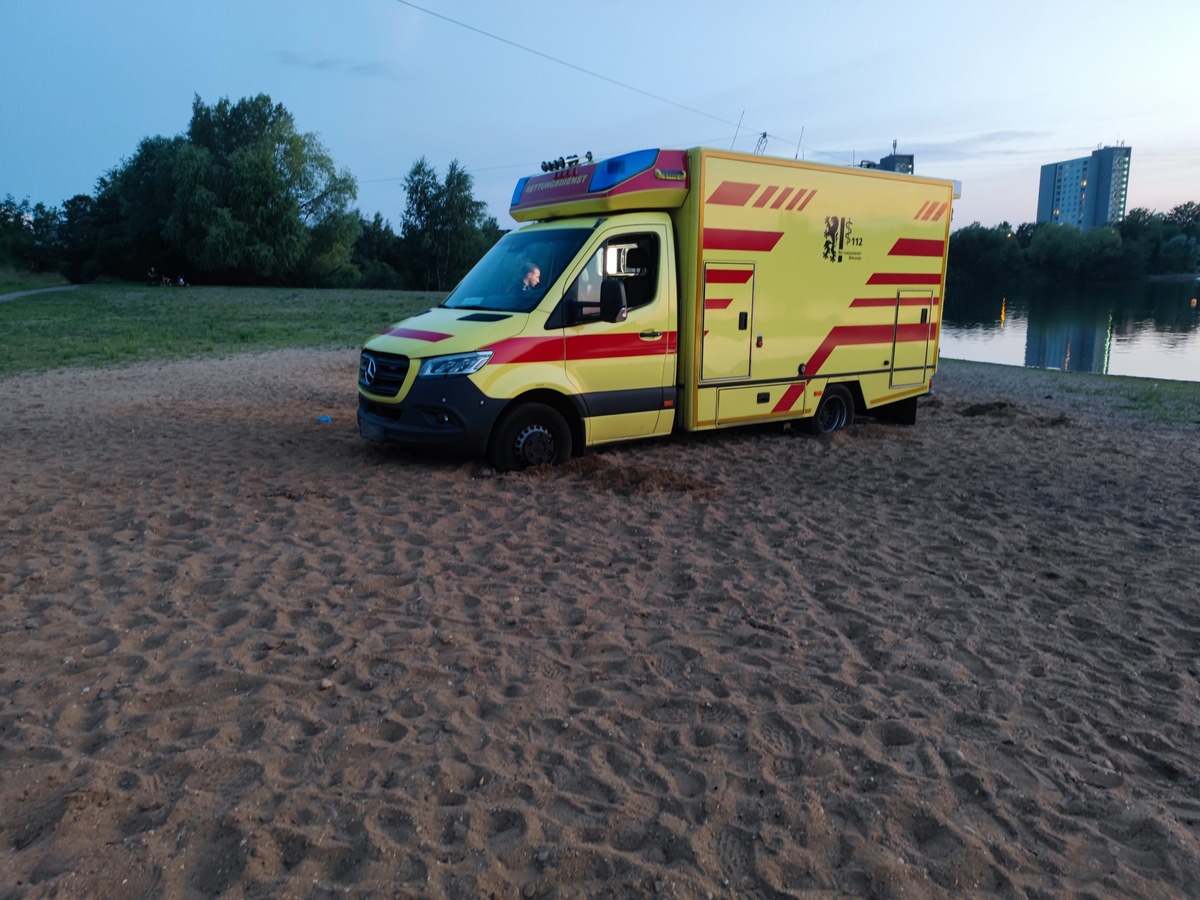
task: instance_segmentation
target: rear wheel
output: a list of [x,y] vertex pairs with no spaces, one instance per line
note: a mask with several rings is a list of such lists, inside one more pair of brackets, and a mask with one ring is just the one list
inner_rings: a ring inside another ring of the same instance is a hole
[[809,432],[818,435],[828,434],[854,424],[854,402],[849,390],[841,385],[830,385],[825,389],[815,415],[807,422]]
[[497,424],[493,432],[488,452],[489,463],[499,471],[512,471],[545,464],[561,464],[570,458],[572,450],[571,430],[563,416],[550,406],[538,403],[524,403],[509,409]]

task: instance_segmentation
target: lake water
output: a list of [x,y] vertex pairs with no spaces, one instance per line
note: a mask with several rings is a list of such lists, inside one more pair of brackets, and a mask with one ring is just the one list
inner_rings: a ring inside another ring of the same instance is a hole
[[1005,290],[956,284],[947,287],[941,338],[941,353],[943,357],[1031,367],[1200,382],[1200,302],[1193,306],[1200,291],[1200,280],[1181,281],[1144,281],[1125,284],[1035,285]]

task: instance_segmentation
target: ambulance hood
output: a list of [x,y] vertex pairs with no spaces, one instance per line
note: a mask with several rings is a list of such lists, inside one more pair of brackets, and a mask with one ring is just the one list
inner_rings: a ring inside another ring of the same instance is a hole
[[403,320],[370,340],[365,348],[381,352],[399,354],[412,358],[426,358],[473,351],[517,335],[525,329],[529,317],[527,313],[489,310],[453,309],[438,307]]

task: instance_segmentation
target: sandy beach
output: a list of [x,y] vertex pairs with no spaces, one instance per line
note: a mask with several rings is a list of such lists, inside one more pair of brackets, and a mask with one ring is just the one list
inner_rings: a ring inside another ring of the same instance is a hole
[[910,428],[865,420],[827,439],[776,429],[744,429],[601,449],[560,468],[497,476],[482,463],[422,458],[361,440],[355,426],[356,351],[303,351],[0,378],[0,897],[959,897],[1200,897],[1200,426],[1158,424],[1048,374],[948,362]]

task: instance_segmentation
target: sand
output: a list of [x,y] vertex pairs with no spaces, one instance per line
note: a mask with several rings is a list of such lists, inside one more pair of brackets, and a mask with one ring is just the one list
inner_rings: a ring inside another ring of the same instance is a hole
[[1200,428],[1159,425],[1040,373],[947,363],[912,428],[867,421],[826,439],[773,429],[749,429],[607,448],[560,468],[499,476],[480,462],[425,459],[361,440],[354,424],[355,351],[281,353],[0,379],[0,894],[4,897],[657,897],[899,896],[1194,897],[1200,894],[1200,541]]

